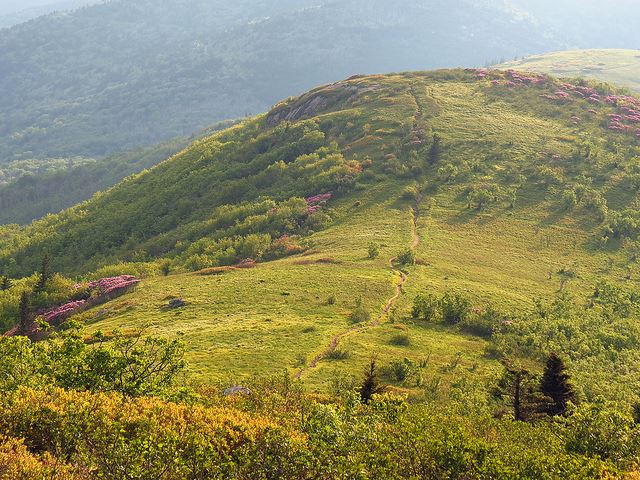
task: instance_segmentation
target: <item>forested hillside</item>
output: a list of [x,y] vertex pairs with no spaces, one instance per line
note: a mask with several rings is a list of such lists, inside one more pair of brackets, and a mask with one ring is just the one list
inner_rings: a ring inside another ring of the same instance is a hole
[[[232,125],[233,121],[217,123],[197,135],[182,137],[150,147],[136,149],[97,160],[86,159],[52,160],[47,162],[27,161],[15,161],[0,171],[0,223],[9,224],[13,223],[28,224],[34,219],[63,210],[92,197],[94,193],[108,189],[126,177],[152,167],[175,154],[200,137]],[[10,180],[4,184],[4,178]]]

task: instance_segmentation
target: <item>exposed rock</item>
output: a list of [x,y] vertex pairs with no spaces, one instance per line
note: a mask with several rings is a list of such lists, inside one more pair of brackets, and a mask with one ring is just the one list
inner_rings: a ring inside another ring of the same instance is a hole
[[[311,118],[342,104],[350,104],[364,93],[376,90],[379,87],[366,83],[361,83],[351,80],[339,82],[315,89],[299,97],[293,98],[286,101],[277,106],[268,114],[267,119],[268,123],[274,125],[284,121],[296,121],[305,118]],[[361,78],[356,76],[352,78],[355,80]]]
[[227,389],[223,391],[225,396],[231,396],[239,394],[245,395],[249,395],[252,393],[250,389],[246,387],[236,386],[228,388]]
[[169,301],[169,307],[172,308],[181,308],[186,306],[186,302],[184,300],[180,299],[173,299]]

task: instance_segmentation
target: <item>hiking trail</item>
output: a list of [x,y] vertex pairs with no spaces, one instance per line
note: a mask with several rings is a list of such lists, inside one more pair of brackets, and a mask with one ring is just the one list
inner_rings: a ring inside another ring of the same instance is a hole
[[[389,266],[392,272],[398,274],[399,279],[395,286],[395,293],[387,302],[376,318],[366,323],[356,325],[334,336],[331,340],[326,350],[314,357],[310,363],[295,374],[293,378],[297,380],[310,370],[317,367],[318,363],[328,356],[336,350],[341,340],[350,335],[359,331],[379,326],[391,310],[401,296],[403,291],[403,286],[408,282],[408,276],[403,270],[395,265],[396,257],[392,257],[389,261]],[[418,224],[420,213],[420,205],[423,199],[423,195],[421,193],[416,199],[415,203],[412,208],[412,236],[411,249],[414,250],[418,247],[421,240],[418,231]]]

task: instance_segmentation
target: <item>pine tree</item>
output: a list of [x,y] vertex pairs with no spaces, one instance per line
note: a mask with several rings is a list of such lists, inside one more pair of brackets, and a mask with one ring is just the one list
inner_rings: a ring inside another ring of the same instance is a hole
[[440,159],[441,153],[441,141],[440,137],[436,134],[434,134],[431,146],[428,155],[428,161],[430,165],[434,165],[438,163]]
[[0,289],[1,291],[5,291],[9,289],[11,285],[11,283],[9,277],[5,276],[3,276],[0,285]]
[[565,415],[567,411],[567,406],[570,401],[576,401],[576,395],[575,390],[570,381],[570,377],[566,371],[566,366],[562,359],[556,354],[551,354],[548,358],[540,385],[540,392],[551,400],[544,406],[545,412],[549,415],[554,416]]
[[385,390],[384,386],[380,385],[378,377],[376,361],[372,359],[368,367],[365,371],[363,382],[360,389],[360,395],[362,403],[369,404],[374,394],[381,393]]
[[634,420],[637,425],[640,425],[640,403],[635,403],[632,407],[632,415]]
[[27,333],[31,325],[31,312],[30,301],[31,301],[29,292],[23,291],[21,295],[19,306],[19,316],[20,314],[19,323],[20,331],[23,333]]
[[505,404],[511,409],[514,419],[518,421],[528,421],[532,420],[539,415],[541,400],[541,396],[536,390],[537,385],[534,376],[526,369],[505,362],[505,368],[504,373],[493,392],[494,397],[498,399]]
[[46,287],[46,284],[52,275],[51,268],[51,263],[49,254],[45,254],[42,260],[41,269],[40,268],[39,279],[35,289],[38,291],[44,291]]

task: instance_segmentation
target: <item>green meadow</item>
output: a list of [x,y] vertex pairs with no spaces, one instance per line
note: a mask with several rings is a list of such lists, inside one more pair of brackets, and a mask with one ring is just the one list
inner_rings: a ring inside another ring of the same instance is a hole
[[556,76],[573,78],[580,77],[602,81],[626,87],[634,91],[640,91],[640,50],[614,49],[592,49],[590,50],[570,50],[529,56],[522,59],[501,64],[498,68],[511,68],[548,73]]
[[[147,272],[136,291],[82,314],[90,332],[145,329],[146,333],[168,337],[183,336],[192,380],[199,382],[239,383],[252,377],[287,371],[315,391],[326,391],[337,374],[359,375],[369,358],[377,358],[384,367],[407,358],[427,378],[441,378],[444,391],[467,375],[479,384],[500,370],[499,357],[489,354],[493,340],[454,326],[420,322],[411,316],[414,297],[455,293],[468,298],[473,312],[496,309],[502,321],[529,314],[540,299],[551,302],[560,293],[586,299],[602,279],[629,290],[637,287],[635,230],[618,236],[611,229],[639,199],[632,185],[640,153],[636,139],[606,129],[606,118],[615,108],[603,104],[596,112],[587,101],[576,97],[561,104],[541,97],[557,91],[561,82],[545,76],[543,86],[505,86],[509,74],[498,72],[483,80],[476,71],[446,71],[360,77],[322,87],[276,106],[271,112],[204,139],[171,159],[62,214],[50,216],[21,229],[5,227],[0,263],[17,272],[36,268],[39,252],[48,251],[57,270],[82,280],[92,269],[103,274]],[[335,193],[319,219],[305,212],[303,197],[329,191]],[[422,381],[397,381],[390,377],[389,382],[418,396],[426,395]],[[410,247],[415,252],[416,264],[392,266],[393,260]],[[370,320],[354,325],[351,315],[360,300]],[[208,268],[230,266],[250,256],[259,262],[253,269]],[[282,255],[280,235],[291,236],[292,254]],[[168,309],[171,299],[185,300],[185,308]],[[369,259],[368,249],[374,243],[380,254]],[[165,265],[169,276],[159,275],[159,264]]]

